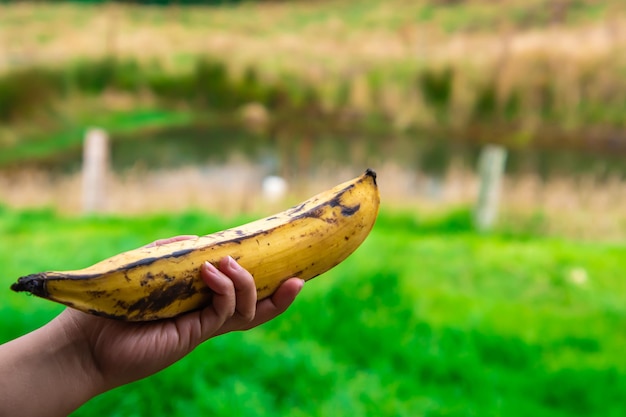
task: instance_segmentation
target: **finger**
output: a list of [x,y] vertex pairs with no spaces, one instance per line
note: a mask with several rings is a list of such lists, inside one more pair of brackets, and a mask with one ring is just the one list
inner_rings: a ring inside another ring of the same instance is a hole
[[144,246],[145,248],[149,248],[163,245],[175,242],[191,239],[198,238],[198,236],[196,235],[181,235],[177,236],[163,239],[159,239],[155,241]]
[[236,299],[236,313],[242,322],[249,322],[255,317],[257,298],[257,292],[255,283],[252,275],[245,269],[238,264],[232,257],[228,256],[220,260],[219,269],[232,280],[235,289]]
[[230,279],[209,262],[205,262],[201,267],[201,276],[204,281],[213,292],[213,295],[210,306],[201,311],[200,319],[202,340],[204,340],[214,334],[226,321],[232,317],[235,312],[236,306],[236,296],[233,281]]
[[281,285],[272,296],[258,303],[257,308],[257,313],[254,320],[251,323],[252,327],[257,326],[274,318],[284,312],[293,302],[304,286],[304,280],[297,278],[290,278]]
[[282,313],[292,304],[296,297],[303,287],[304,281],[298,278],[290,278],[282,284],[272,296],[257,303],[255,316],[253,320],[247,323],[235,327],[230,325],[228,321],[225,326],[221,328],[217,334],[221,334],[236,330],[247,330],[256,327],[276,317]]

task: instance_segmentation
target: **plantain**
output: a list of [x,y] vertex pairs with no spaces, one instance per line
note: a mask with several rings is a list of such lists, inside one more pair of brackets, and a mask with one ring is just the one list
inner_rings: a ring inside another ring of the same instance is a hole
[[280,213],[237,227],[195,238],[127,251],[80,270],[44,272],[21,277],[10,288],[15,291],[24,291],[94,315],[129,321],[148,321],[174,317],[209,305],[213,294],[200,277],[200,266],[206,261],[217,264],[222,257],[231,256],[254,276],[258,299],[269,297],[287,278],[294,277],[309,280],[329,270],[347,258],[365,239],[375,223],[380,202],[375,172],[368,169],[363,175],[338,185]]

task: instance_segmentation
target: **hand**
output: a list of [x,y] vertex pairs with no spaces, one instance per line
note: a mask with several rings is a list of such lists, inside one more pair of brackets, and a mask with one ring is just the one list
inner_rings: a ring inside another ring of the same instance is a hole
[[[305,282],[294,277],[283,283],[272,297],[258,302],[253,276],[229,257],[220,260],[219,269],[207,262],[201,266],[201,277],[214,293],[211,305],[202,310],[189,313],[173,319],[143,323],[131,323],[101,318],[67,308],[57,319],[62,328],[83,338],[83,348],[90,356],[104,390],[108,389],[146,377],[170,365],[185,356],[197,346],[211,337],[233,331],[250,329],[268,321],[285,311],[293,301]],[[158,245],[185,239],[191,236],[181,236],[158,241],[150,245]]]

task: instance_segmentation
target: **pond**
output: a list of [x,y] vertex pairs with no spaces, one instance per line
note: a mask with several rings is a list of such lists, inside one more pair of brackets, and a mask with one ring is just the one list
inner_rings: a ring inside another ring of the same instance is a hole
[[[145,130],[128,134],[115,134],[111,136],[111,163],[114,171],[121,173],[133,169],[157,170],[211,164],[227,164],[234,159],[243,159],[260,166],[268,174],[277,174],[289,177],[314,176],[318,171],[335,167],[348,167],[360,170],[392,162],[404,169],[433,177],[443,176],[453,163],[473,171],[482,145],[436,133],[420,132],[391,132],[380,129],[357,128],[339,129],[335,126],[292,129],[288,128],[259,130],[250,129],[235,121],[227,120],[220,122],[197,122],[184,126]],[[621,154],[550,149],[508,149],[506,170],[509,175],[532,173],[546,179],[556,176],[593,176],[600,179],[612,177],[626,178],[626,164]],[[53,173],[75,172],[81,168],[81,149],[73,149],[49,159],[37,162],[37,166]]]

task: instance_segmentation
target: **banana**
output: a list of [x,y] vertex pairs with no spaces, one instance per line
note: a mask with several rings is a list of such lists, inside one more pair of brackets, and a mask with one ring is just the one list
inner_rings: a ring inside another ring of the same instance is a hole
[[200,267],[206,260],[216,265],[221,258],[230,255],[254,276],[258,299],[269,297],[287,278],[294,277],[309,280],[329,270],[347,258],[365,239],[375,223],[380,201],[375,172],[368,169],[364,174],[317,195],[281,213],[237,227],[200,237],[151,247],[145,247],[118,254],[81,270],[38,273],[19,278],[10,288],[15,291],[24,291],[94,315],[128,321],[148,321],[173,317],[211,304],[211,292],[200,277]]

